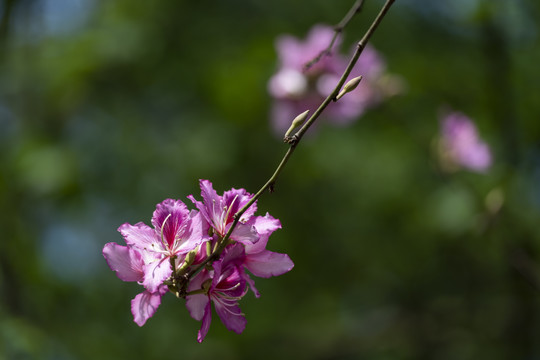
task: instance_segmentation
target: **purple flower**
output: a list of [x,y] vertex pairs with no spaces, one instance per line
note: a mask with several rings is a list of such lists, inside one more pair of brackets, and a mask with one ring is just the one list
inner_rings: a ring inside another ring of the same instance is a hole
[[[306,71],[304,66],[315,58],[328,47],[334,34],[333,28],[326,26],[316,25],[309,33],[305,41],[286,35],[279,37],[276,44],[280,66],[277,72],[270,80],[268,86],[269,92],[275,99],[272,110],[272,126],[280,137],[290,125],[295,116],[307,110],[316,108],[330,94],[337,84],[348,63],[348,59],[336,52],[328,56],[324,56]],[[398,78],[385,73],[386,67],[384,60],[372,46],[367,45],[350,75],[350,79],[362,75],[363,79],[361,84],[358,88],[335,103],[331,103],[327,109],[327,118],[332,122],[338,124],[349,124],[360,116],[369,108],[378,104],[385,98],[400,92],[402,87],[401,82]],[[339,49],[339,40],[334,45],[334,49]]]
[[[229,238],[235,241],[226,247],[219,261],[214,262],[212,270],[205,269],[191,281],[188,289],[192,294],[187,296],[186,305],[192,317],[202,322],[197,341],[201,342],[207,334],[211,319],[211,307],[209,303],[213,302],[219,317],[229,330],[240,333],[245,329],[246,320],[237,303],[246,293],[248,284],[258,298],[260,294],[255,287],[254,282],[244,270],[249,270],[253,275],[266,278],[283,274],[291,270],[294,265],[288,255],[272,252],[265,249],[271,234],[282,226],[279,221],[268,214],[264,216],[255,216],[256,206],[254,203],[242,216],[237,226]],[[221,196],[217,195],[210,182],[206,180],[201,180],[200,184],[203,202],[198,201],[190,197],[204,218],[214,230],[216,241],[222,239],[229,229],[233,221],[233,215],[246,204],[253,197],[243,189],[234,189],[227,191]],[[201,252],[197,257],[201,259]]]
[[191,282],[188,290],[193,291],[201,291],[201,293],[187,296],[186,305],[191,316],[195,319],[202,322],[201,328],[198,333],[197,342],[203,341],[209,329],[211,321],[211,307],[210,303],[213,302],[216,312],[228,330],[240,333],[245,329],[246,321],[244,314],[241,312],[238,302],[247,292],[246,282],[243,274],[242,261],[245,256],[243,245],[236,243],[227,247],[222,255],[221,259],[213,263],[213,270],[204,270],[195,277]]
[[[187,197],[196,205],[205,220],[217,236],[223,238],[231,227],[234,220],[233,215],[251,200],[252,195],[243,189],[232,189],[219,196],[212,186],[211,182],[207,180],[200,180],[201,195],[203,199],[203,202],[198,201],[191,195]],[[259,235],[253,225],[255,219],[254,214],[257,209],[256,202],[245,211],[238,224],[234,229],[229,239],[246,244],[252,244],[258,241]]]
[[[188,290],[196,293],[187,296],[186,305],[190,314],[195,320],[202,321],[201,329],[199,330],[197,340],[202,343],[209,329],[211,321],[211,302],[213,302],[217,314],[228,330],[240,333],[245,329],[246,322],[245,315],[241,312],[238,302],[247,292],[248,283],[257,297],[261,297],[252,280],[246,273],[246,268],[256,276],[267,278],[273,276],[281,275],[291,270],[294,265],[287,255],[272,252],[265,249],[269,234],[275,230],[269,229],[256,245],[247,246],[237,243],[227,246],[219,261],[214,262],[212,271],[205,269],[192,280]],[[278,226],[280,221],[274,219]]]
[[[273,232],[281,227],[280,221],[267,214],[263,217],[257,217],[254,225],[260,235],[259,241],[254,244],[249,244],[245,246],[245,251],[246,255],[243,262],[245,268],[251,272],[254,276],[265,278],[281,275],[291,270],[294,266],[294,264],[288,255],[274,252],[267,250],[266,247],[269,237]],[[245,273],[245,278],[256,297],[260,297],[260,294],[254,285],[254,282]]]
[[442,133],[441,144],[441,157],[443,166],[449,169],[459,166],[477,172],[484,172],[488,170],[492,163],[492,156],[488,145],[479,138],[476,127],[472,120],[462,113],[456,112],[450,112],[443,117],[441,121]]
[[[144,274],[145,264],[154,260],[150,253],[144,252],[149,258],[145,261],[141,252],[133,247],[122,246],[112,242],[106,244],[103,249],[103,254],[111,270],[115,271],[120,279],[124,281],[135,281],[142,285],[144,278]],[[146,290],[135,296],[131,303],[131,308],[134,320],[139,326],[143,326],[146,321],[154,314],[161,302],[161,298],[167,291],[167,286],[162,285],[152,292]]]
[[123,235],[127,244],[154,255],[153,260],[145,264],[143,285],[151,292],[155,292],[162,283],[171,276],[173,270],[170,263],[170,259],[183,260],[181,256],[197,248],[204,241],[208,239],[205,233],[205,228],[199,213],[195,211],[190,212],[184,203],[178,200],[168,199],[157,205],[152,218],[153,229],[141,222],[134,225],[124,224],[117,230]]
[[261,296],[254,286],[254,283],[244,271],[248,268],[255,276],[268,277],[280,275],[291,270],[294,265],[287,255],[270,252],[264,249],[269,236],[264,236],[262,248],[255,248],[255,245],[245,247],[239,243],[232,244],[227,247],[222,255],[221,259],[213,263],[213,270],[204,270],[191,281],[189,291],[198,293],[187,296],[186,305],[191,316],[202,323],[197,339],[199,343],[203,341],[209,329],[211,321],[211,303],[212,301],[219,317],[228,330],[240,333],[245,329],[246,322],[245,315],[241,312],[238,302],[247,292],[246,283],[250,285],[256,296]]
[[109,243],[104,246],[103,254],[110,268],[115,271],[120,279],[126,281],[136,281],[145,287],[146,291],[136,296],[132,303],[132,311],[136,323],[141,326],[154,314],[162,295],[167,291],[167,287],[163,284],[173,273],[172,263],[176,267],[181,265],[187,253],[195,249],[203,242],[208,240],[205,225],[198,212],[188,210],[184,203],[178,200],[168,199],[157,205],[152,218],[153,229],[141,222],[134,225],[124,224],[117,229],[123,236],[128,246],[122,246],[115,243]]
[[[234,222],[234,215],[254,197],[243,189],[232,189],[219,196],[208,180],[199,180],[203,202],[195,200],[193,196],[187,196],[200,211],[189,211],[185,204],[178,200],[168,199],[157,205],[152,218],[152,228],[141,222],[134,225],[124,224],[118,229],[125,239],[127,246],[107,242],[103,249],[103,254],[109,266],[122,281],[135,281],[146,288],[131,301],[131,309],[135,322],[141,327],[154,314],[161,303],[161,298],[170,289],[177,297],[186,297],[186,305],[192,317],[202,322],[197,341],[202,342],[208,331],[211,320],[211,304],[213,303],[217,314],[228,329],[240,334],[246,326],[246,320],[238,305],[239,300],[248,292],[248,284],[256,296],[260,296],[246,270],[256,276],[265,277],[280,275],[291,270],[294,265],[288,256],[265,250],[270,235],[281,226],[280,221],[268,215],[255,217],[256,203],[252,204],[243,214],[230,235],[229,242],[221,243]],[[208,257],[217,244],[226,244],[218,259]],[[205,242],[210,246],[200,246]]]

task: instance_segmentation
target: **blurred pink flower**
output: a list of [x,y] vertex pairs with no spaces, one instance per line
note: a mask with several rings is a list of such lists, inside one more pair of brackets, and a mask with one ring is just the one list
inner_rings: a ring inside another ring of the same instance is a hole
[[472,120],[465,115],[459,112],[451,112],[443,116],[441,121],[442,133],[440,152],[443,167],[450,169],[453,167],[462,167],[475,172],[484,172],[488,170],[492,163],[492,156],[489,146],[479,138],[476,127]]
[[[276,40],[276,47],[280,64],[278,70],[270,79],[268,85],[269,92],[274,99],[271,116],[272,126],[278,136],[282,136],[293,120],[297,115],[309,109],[313,111],[332,91],[337,84],[348,63],[349,59],[339,53],[339,38],[334,45],[332,54],[323,57],[306,71],[305,66],[327,48],[331,41],[334,34],[333,27],[317,25],[310,30],[305,42],[289,35],[283,35]],[[400,92],[402,88],[401,80],[397,77],[386,73],[386,65],[380,54],[369,44],[364,50],[348,79],[362,75],[363,79],[359,87],[338,101],[329,105],[326,111],[326,118],[333,123],[340,125],[345,125],[351,123],[364,113],[367,109],[378,104],[387,97]]]

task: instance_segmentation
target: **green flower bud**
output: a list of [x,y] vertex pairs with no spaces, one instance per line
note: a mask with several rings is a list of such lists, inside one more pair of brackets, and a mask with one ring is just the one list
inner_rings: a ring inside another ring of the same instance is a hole
[[178,277],[179,276],[182,275],[187,272],[187,270],[193,263],[197,254],[198,250],[198,248],[193,250],[186,254],[184,261],[178,269],[176,273]]
[[206,250],[207,256],[210,256],[212,254],[212,250],[211,243],[209,240],[207,243],[206,241]]
[[352,79],[347,82],[344,86],[340,92],[336,97],[336,100],[338,100],[346,94],[354,90],[359,84],[362,79],[362,75]]
[[289,128],[286,132],[284,138],[288,139],[291,133],[297,128],[306,120],[308,116],[309,110],[306,110],[306,111],[300,114],[294,119],[293,120],[290,127]]

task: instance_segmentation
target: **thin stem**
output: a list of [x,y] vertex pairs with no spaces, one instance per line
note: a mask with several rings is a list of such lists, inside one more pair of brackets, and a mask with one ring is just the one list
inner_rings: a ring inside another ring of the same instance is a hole
[[318,62],[325,56],[331,55],[332,49],[338,37],[342,32],[347,25],[352,19],[355,15],[361,11],[364,1],[365,0],[357,0],[345,16],[334,28],[334,34],[330,43],[327,48],[323,50],[313,59],[304,65],[303,72],[307,71],[314,65]]
[[234,215],[234,219],[228,231],[219,244],[208,257],[195,268],[190,271],[187,278],[191,278],[201,271],[207,263],[216,260],[219,255],[230,242],[230,236],[240,220],[241,217],[248,208],[255,203],[260,196],[268,189],[273,189],[273,186],[277,178],[295,149],[296,145],[295,144],[290,146],[287,152],[273,174],[261,189]]
[[276,180],[298,144],[305,133],[329,104],[338,94],[361,54],[365,46],[380,23],[395,0],[387,0],[385,4],[364,36],[357,45],[357,48],[346,69],[340,79],[337,85],[330,95],[325,99],[319,107],[292,138],[289,149],[278,166],[274,173],[266,183],[253,197],[247,204],[234,215],[235,221],[224,238],[228,238],[234,227],[243,213],[268,189],[272,190]]
[[[202,270],[206,264],[218,259],[219,255],[231,241],[230,237],[245,211],[258,200],[261,195],[267,190],[273,191],[276,180],[287,163],[305,133],[329,104],[330,102],[334,101],[361,54],[365,46],[395,0],[387,0],[385,4],[372,24],[358,44],[355,52],[334,90],[322,103],[319,107],[296,134],[291,139],[289,148],[272,175],[260,189],[240,210],[235,213],[233,222],[225,235],[219,244],[205,260],[187,274],[186,278],[190,279]],[[186,282],[181,286],[188,286]]]
[[206,294],[206,290],[202,289],[197,289],[199,290],[194,290],[186,293],[185,295],[187,296],[192,295],[202,294]]
[[335,88],[332,92],[323,102],[315,112],[304,124],[298,132],[292,137],[296,137],[296,143],[298,143],[302,137],[328,105],[329,105],[331,101],[335,101],[335,99],[351,72],[357,62],[367,43],[378,26],[395,0],[387,0],[385,4],[364,36],[358,43],[354,54]]

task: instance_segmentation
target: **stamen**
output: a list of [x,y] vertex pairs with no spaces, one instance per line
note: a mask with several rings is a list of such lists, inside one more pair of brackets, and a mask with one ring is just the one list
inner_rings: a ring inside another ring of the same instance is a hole
[[221,273],[217,283],[221,283],[220,282],[225,280],[233,274],[233,272],[237,269],[235,269],[231,267],[227,267],[225,271]]
[[155,272],[157,268],[158,267],[160,266],[162,262],[168,259],[169,258],[165,257],[159,260],[159,264],[153,269],[152,275],[155,275]]
[[164,240],[163,233],[164,227],[167,221],[171,216],[173,214],[168,214],[166,218],[164,220],[161,227],[161,241],[164,246],[165,249],[168,249],[168,245],[166,241]]
[[230,214],[231,208],[232,210],[233,205],[238,197],[239,195],[237,194],[234,198],[230,205],[229,206],[227,210],[227,212],[224,220],[224,224],[225,226],[225,222],[228,220]]
[[167,256],[167,258],[170,254],[171,253],[167,250],[159,249],[153,249],[149,250],[153,252],[154,253],[155,253]]
[[238,283],[233,286],[229,288],[225,289],[219,289],[220,292],[231,291],[237,288],[242,284]]
[[227,304],[223,302],[223,299],[221,299],[218,297],[214,297],[214,300],[222,305],[223,305],[223,309],[232,315],[239,316],[244,316],[244,315],[239,308],[239,312],[234,312],[230,307],[238,305],[236,304],[238,303],[231,304]]
[[[216,212],[216,203],[215,199],[212,199],[212,212],[211,216],[213,221],[217,220],[216,219],[216,214],[218,214],[218,212]],[[214,225],[218,225],[216,224],[214,223]]]
[[236,302],[242,299],[242,297],[246,294],[244,293],[243,295],[235,297],[231,296],[229,296],[225,294],[220,291],[217,292],[224,301],[226,300],[229,302]]

